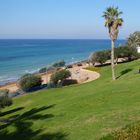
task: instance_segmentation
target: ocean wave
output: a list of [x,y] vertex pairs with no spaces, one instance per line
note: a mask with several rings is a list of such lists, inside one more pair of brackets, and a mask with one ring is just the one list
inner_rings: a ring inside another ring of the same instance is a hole
[[38,47],[50,46],[47,44],[24,44],[21,46],[28,47],[33,47],[40,46]]
[[30,47],[38,46],[38,44],[24,44],[21,46]]
[[15,76],[0,76],[0,85],[4,85],[4,84],[12,82],[17,81],[19,77]]
[[39,71],[39,67],[38,69],[30,70],[26,70],[22,71],[16,75],[8,75],[0,76],[0,85],[4,85],[4,84],[17,81],[21,76],[27,73],[34,74],[38,72]]
[[41,69],[39,68],[32,70],[25,70],[24,73],[30,73],[31,74],[36,73]]

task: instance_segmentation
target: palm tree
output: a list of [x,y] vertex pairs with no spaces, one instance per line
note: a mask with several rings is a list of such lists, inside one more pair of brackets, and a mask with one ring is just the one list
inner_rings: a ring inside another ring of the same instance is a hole
[[126,42],[127,47],[134,47],[135,48],[140,47],[140,31],[136,31],[138,32],[134,32],[132,35],[131,33]]
[[112,74],[112,79],[114,80],[116,79],[115,74],[115,70],[114,59],[114,55],[115,41],[117,38],[119,31],[119,27],[122,26],[123,20],[124,19],[120,18],[120,14],[121,16],[122,12],[118,10],[118,7],[115,7],[111,6],[113,7],[108,7],[104,13],[103,12],[103,16],[105,19],[105,27],[107,27],[109,32],[109,35],[111,39],[111,45],[112,43],[111,52],[111,58]]

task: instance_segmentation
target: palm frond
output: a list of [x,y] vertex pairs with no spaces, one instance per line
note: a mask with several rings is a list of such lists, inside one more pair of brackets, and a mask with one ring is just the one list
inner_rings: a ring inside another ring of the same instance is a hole
[[112,7],[105,8],[107,9],[103,12],[103,16],[101,16],[105,18],[105,26],[107,27],[108,25],[108,27],[114,24],[111,23],[115,22],[113,23],[118,23],[118,26],[116,27],[121,26],[122,26],[123,20],[124,19],[120,18],[120,16],[122,13],[123,12],[119,11],[118,7],[110,6]]

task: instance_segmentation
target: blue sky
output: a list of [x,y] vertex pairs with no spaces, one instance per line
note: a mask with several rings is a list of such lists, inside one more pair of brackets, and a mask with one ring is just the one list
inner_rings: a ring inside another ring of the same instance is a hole
[[123,27],[120,28],[119,38],[122,39],[126,38],[131,33],[137,30],[140,30],[140,0],[0,0],[0,38],[46,38],[51,39],[49,38],[66,39],[68,38],[73,39],[104,39],[108,38],[107,30],[104,26],[104,20],[101,16],[106,7],[114,5],[119,7],[119,9],[123,11],[123,16],[124,22]]

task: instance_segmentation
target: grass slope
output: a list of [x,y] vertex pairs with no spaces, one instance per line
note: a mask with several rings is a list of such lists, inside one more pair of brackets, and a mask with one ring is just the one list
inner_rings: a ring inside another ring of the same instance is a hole
[[10,107],[3,109],[0,114],[0,118],[11,118],[11,123],[7,124],[1,123],[0,139],[5,140],[66,140],[97,140],[103,136],[117,129],[119,129],[130,123],[140,120],[140,85],[139,87],[140,79],[140,74],[138,74],[138,69],[140,68],[140,64],[139,60],[128,63],[120,64],[116,67],[116,71],[118,78],[115,82],[111,80],[111,73],[110,66],[100,68],[101,77],[98,80],[88,83],[80,85],[76,85],[68,87],[57,89],[45,90],[14,99],[14,104]]

